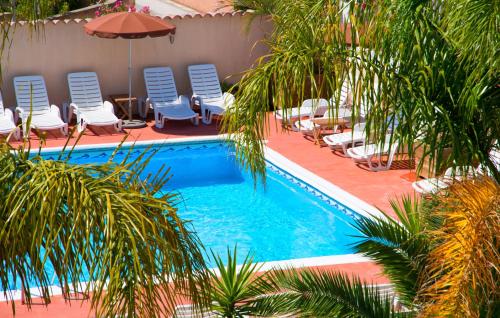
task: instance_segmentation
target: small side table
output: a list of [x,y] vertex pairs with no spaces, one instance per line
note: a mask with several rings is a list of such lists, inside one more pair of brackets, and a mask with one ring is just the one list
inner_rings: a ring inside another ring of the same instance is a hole
[[[129,94],[112,94],[114,95],[109,95],[109,97],[114,106],[116,110],[119,109],[123,115],[119,118],[123,119],[123,127],[126,128],[141,128],[146,126],[146,122],[143,120],[132,119],[133,115],[133,108],[135,104],[138,109],[140,103],[142,103],[142,99],[131,95],[132,108],[129,108]],[[124,118],[128,117],[128,119],[124,119]]]
[[[115,110],[120,110],[122,114],[121,119],[128,117],[128,119],[132,119],[132,114],[129,113],[129,109],[128,105],[129,101],[129,97],[128,94],[116,94],[112,95],[108,95],[111,101],[114,105],[115,106]],[[131,97],[132,107],[134,106],[132,105],[137,105],[137,97],[133,96]]]

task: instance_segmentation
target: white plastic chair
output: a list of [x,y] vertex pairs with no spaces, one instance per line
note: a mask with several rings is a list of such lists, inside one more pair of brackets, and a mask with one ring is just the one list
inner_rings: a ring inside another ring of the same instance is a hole
[[156,128],[164,128],[164,123],[168,120],[191,120],[195,126],[199,124],[198,114],[193,111],[190,106],[190,101],[187,97],[182,95],[178,96],[178,95],[172,70],[170,67],[153,67],[144,69],[144,76],[148,97],[146,101],[147,107],[152,106],[154,111]]
[[349,146],[355,147],[360,144],[364,144],[366,136],[364,131],[366,124],[364,123],[358,123],[353,126],[353,131],[349,132],[339,133],[326,136],[323,137],[323,141],[332,149],[341,148],[345,156],[349,157],[347,150]]
[[114,107],[109,101],[103,101],[97,74],[94,72],[78,72],[76,73],[69,73],[67,76],[71,99],[71,103],[66,111],[68,115],[66,119],[69,122],[74,114],[76,114],[77,120],[77,128],[79,132],[84,131],[87,125],[102,126],[114,126],[117,131],[122,131],[122,120],[117,118],[114,113]]
[[17,127],[15,122],[14,115],[11,109],[7,108],[4,108],[2,96],[0,91],[0,134],[5,135],[6,135],[12,134],[16,140],[20,140],[20,131],[19,127]]
[[[389,170],[392,164],[393,159],[397,151],[398,147],[398,142],[390,144],[390,136],[386,136],[386,141],[383,145],[375,144],[371,144],[359,146],[347,149],[346,152],[355,162],[366,162],[368,165],[370,170],[374,171],[378,171]],[[381,161],[381,156],[388,154],[388,158],[385,164]]]
[[215,66],[212,64],[202,64],[198,65],[189,65],[188,70],[189,76],[193,94],[192,101],[200,106],[202,115],[202,120],[204,124],[211,124],[214,115],[223,115],[227,108],[231,107],[234,102],[234,96],[227,92],[223,94],[221,88],[219,80]]
[[[17,103],[16,111],[20,116],[22,123],[22,127],[25,137],[29,136],[29,129],[48,130],[59,129],[64,135],[68,135],[68,125],[62,121],[59,106],[49,104],[48,96],[44,79],[39,75],[23,76],[14,77],[14,85]],[[28,121],[31,114],[30,125],[28,128]]]

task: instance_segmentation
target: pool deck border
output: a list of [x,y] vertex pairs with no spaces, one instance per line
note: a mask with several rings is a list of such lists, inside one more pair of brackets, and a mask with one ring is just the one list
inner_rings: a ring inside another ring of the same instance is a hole
[[[292,176],[309,185],[358,214],[367,217],[379,217],[383,215],[380,211],[373,206],[299,165],[265,145],[264,150],[265,158],[268,162]],[[266,271],[275,268],[296,268],[326,266],[346,264],[371,262],[372,261],[368,258],[358,254],[344,254],[327,256],[274,261],[260,263],[260,271]],[[71,146],[66,147],[67,150],[72,149],[77,150],[94,149],[106,149],[113,148],[121,144],[125,147],[136,146],[163,145],[179,145],[189,143],[220,142],[228,140],[228,134],[221,134],[219,135],[199,136],[170,139],[156,139],[152,140],[108,143]],[[39,153],[58,152],[65,148],[60,146],[58,147],[43,147]],[[62,295],[61,288],[57,286],[50,286],[51,295]],[[12,300],[16,301],[21,299],[21,290],[12,291]],[[33,294],[38,294],[38,288],[29,288]],[[3,295],[0,295],[0,302],[5,302],[6,300]]]

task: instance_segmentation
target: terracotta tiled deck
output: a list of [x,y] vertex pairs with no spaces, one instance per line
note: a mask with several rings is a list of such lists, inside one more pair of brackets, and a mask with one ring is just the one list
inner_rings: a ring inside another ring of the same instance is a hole
[[[356,166],[351,160],[331,151],[328,147],[320,147],[296,132],[282,132],[278,125],[271,119],[272,128],[268,140],[268,146],[300,165],[327,180],[365,201],[386,211],[390,211],[389,199],[395,198],[400,194],[412,193],[411,182],[402,177],[409,173],[408,164],[404,161],[396,161],[390,171],[375,172],[367,171],[365,167]],[[184,137],[217,134],[217,129],[215,125],[194,127],[188,123],[169,123],[166,129],[160,131],[155,129],[151,121],[145,129],[131,130],[128,141],[139,140],[170,139]],[[66,303],[62,297],[58,296],[53,298],[52,303],[47,307],[39,305],[35,306],[30,310],[19,302],[16,302],[16,317],[85,317],[89,317],[89,303],[85,302],[82,304],[78,302]],[[381,275],[380,268],[372,263],[355,263],[323,267],[358,275],[362,278],[375,283],[387,283],[387,279]],[[80,140],[79,144],[99,144],[121,141],[126,134],[114,132],[111,128],[98,130],[99,135],[89,132]],[[65,142],[65,137],[54,135],[48,135],[46,147],[62,146]],[[10,304],[0,303],[0,317],[13,317]],[[34,134],[32,140],[32,146],[38,146],[38,139]],[[14,146],[21,143],[13,143]]]

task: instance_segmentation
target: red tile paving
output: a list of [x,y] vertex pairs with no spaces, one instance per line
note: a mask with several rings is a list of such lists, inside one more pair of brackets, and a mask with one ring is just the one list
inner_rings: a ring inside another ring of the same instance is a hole
[[[51,302],[48,306],[42,305],[33,305],[30,310],[26,305],[22,305],[20,301],[15,301],[16,314],[12,315],[11,304],[4,303],[0,303],[0,317],[7,318],[64,318],[68,317],[75,318],[84,318],[95,317],[94,313],[90,311],[90,301],[73,301],[70,303],[64,300],[63,296],[56,296],[51,298]],[[317,267],[321,270],[330,270],[354,274],[365,280],[369,283],[378,284],[385,284],[389,281],[381,275],[379,267],[371,263],[357,263],[355,264],[346,264],[331,266]]]
[[355,164],[351,159],[343,157],[342,152],[333,151],[325,145],[314,145],[313,141],[299,132],[289,131],[284,131],[271,118],[271,127],[267,145],[274,150],[296,163],[327,180],[368,203],[393,215],[389,201],[407,193],[413,193],[411,182],[404,178],[409,174],[409,163],[403,158],[395,158],[390,170],[377,172],[369,171],[366,166]]
[[[367,202],[388,211],[389,207],[388,200],[406,193],[412,193],[411,182],[401,178],[411,172],[407,168],[408,164],[403,160],[394,164],[394,168],[388,171],[376,172],[367,171],[365,167],[359,167],[350,160],[337,153],[333,153],[328,147],[322,147],[303,137],[301,133],[287,131],[283,134],[272,118],[271,120],[272,129],[268,137],[268,146],[300,165]],[[30,309],[16,301],[16,317],[70,317],[74,318],[83,317],[94,317],[89,311],[90,307],[88,302],[79,303],[75,302],[68,303],[60,296],[55,296],[49,306],[37,305]],[[155,129],[150,121],[147,128],[129,131],[129,141],[138,140],[170,139],[193,136],[217,134],[217,129],[215,125],[194,127],[188,123],[178,122],[167,123],[167,128],[160,130]],[[374,283],[388,283],[387,279],[381,275],[380,267],[372,263],[355,263],[321,267],[321,269],[331,269],[358,275],[362,278]],[[101,129],[95,133],[88,130],[78,144],[101,144],[121,141],[126,134],[115,132],[111,129]],[[54,135],[49,135],[46,143],[47,147],[62,146],[65,142],[65,137]],[[0,302],[0,317],[13,317],[10,304]],[[32,143],[35,148],[38,144],[38,137],[32,134]],[[71,144],[75,141],[73,137]],[[17,142],[12,145],[21,144]]]

